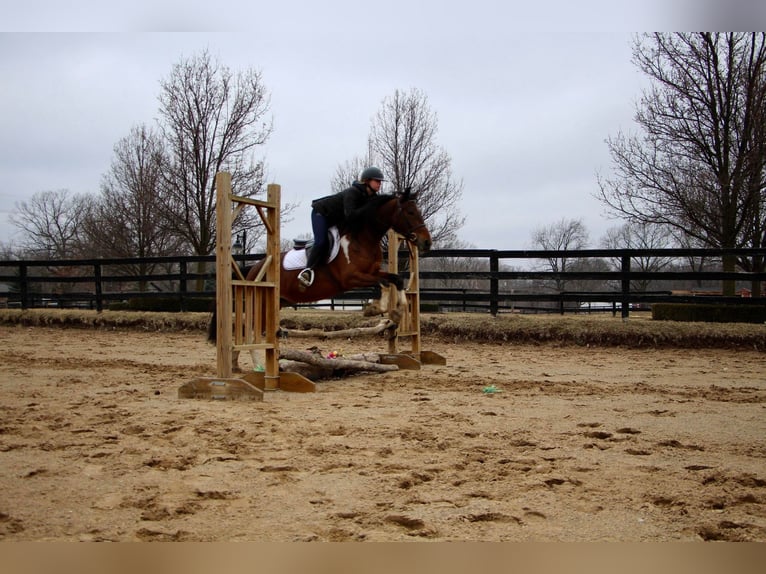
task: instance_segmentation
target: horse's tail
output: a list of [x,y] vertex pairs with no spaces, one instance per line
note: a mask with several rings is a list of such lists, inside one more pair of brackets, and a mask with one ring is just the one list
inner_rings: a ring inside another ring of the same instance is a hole
[[214,300],[213,308],[210,321],[208,326],[207,335],[207,342],[214,344],[217,342],[217,305]]

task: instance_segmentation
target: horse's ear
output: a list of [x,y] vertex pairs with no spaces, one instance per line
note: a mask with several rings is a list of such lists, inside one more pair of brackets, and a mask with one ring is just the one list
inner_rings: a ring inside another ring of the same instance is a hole
[[409,186],[407,187],[406,187],[401,197],[401,201],[407,201],[411,199],[411,187]]

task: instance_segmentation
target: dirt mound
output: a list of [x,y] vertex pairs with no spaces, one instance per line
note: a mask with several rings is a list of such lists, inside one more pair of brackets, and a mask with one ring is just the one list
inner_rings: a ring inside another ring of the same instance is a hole
[[[746,323],[684,323],[652,320],[649,314],[633,313],[627,321],[608,315],[502,315],[495,318],[485,314],[459,313],[421,314],[421,333],[447,342],[548,343],[584,346],[617,346],[633,348],[706,348],[766,350],[766,326]],[[143,331],[206,331],[210,317],[209,313],[169,313],[94,311],[35,309],[26,311],[14,310],[0,310],[0,324],[134,330]],[[287,329],[323,329],[328,331],[373,326],[379,323],[379,317],[366,317],[360,312],[282,309],[280,317],[281,323]]]

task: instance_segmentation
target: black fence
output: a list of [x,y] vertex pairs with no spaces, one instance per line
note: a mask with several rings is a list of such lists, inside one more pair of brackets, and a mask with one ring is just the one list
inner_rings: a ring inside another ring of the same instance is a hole
[[[766,272],[720,272],[720,258],[727,255],[763,260],[766,249],[728,250],[682,249],[641,250],[513,251],[465,249],[432,251],[420,259],[421,305],[429,310],[489,312],[493,315],[509,312],[611,312],[627,318],[631,310],[648,308],[656,302],[706,302],[757,305],[766,305],[766,298],[746,295],[761,292],[757,287],[766,281]],[[0,304],[25,309],[39,307],[81,307],[102,310],[112,302],[125,302],[138,299],[172,299],[181,310],[188,310],[195,299],[212,299],[215,294],[215,256],[189,256],[126,259],[0,261]],[[636,261],[662,257],[667,262],[692,258],[709,262],[705,270],[684,270],[681,264],[665,264],[665,271],[636,270]],[[350,291],[329,301],[322,301],[311,305],[332,307],[359,304],[379,296],[379,289]],[[557,271],[542,269],[547,262],[564,259],[579,262],[577,271]],[[738,288],[736,296],[722,296],[722,281],[733,281]],[[241,265],[245,267],[262,258],[263,254],[236,256]],[[514,269],[507,263],[523,260],[532,268]],[[581,270],[585,267],[612,270]],[[400,272],[405,276],[409,273],[404,267]]]
[[[751,296],[753,292],[762,293],[763,289],[752,289],[766,281],[766,272],[720,271],[723,256],[763,261],[766,249],[641,249],[552,251],[548,250],[467,250],[436,250],[421,260],[421,285],[439,281],[451,283],[451,287],[442,286],[443,292],[431,288],[421,289],[421,301],[438,301],[440,305],[465,310],[487,310],[494,315],[500,312],[610,312],[627,317],[631,309],[644,310],[659,302],[765,305],[766,298]],[[482,261],[487,270],[471,271],[428,271],[430,258]],[[554,259],[560,264],[565,258],[574,271],[530,270],[504,270],[503,263],[525,260],[532,263],[530,267],[541,267]],[[636,262],[653,260],[664,260],[664,270],[643,270]],[[737,295],[724,297],[721,286],[724,281],[733,281]],[[454,285],[463,282],[483,284],[485,288],[458,290]],[[692,260],[698,265],[706,264],[702,270],[690,270],[686,268]],[[610,270],[595,270],[597,261]]]

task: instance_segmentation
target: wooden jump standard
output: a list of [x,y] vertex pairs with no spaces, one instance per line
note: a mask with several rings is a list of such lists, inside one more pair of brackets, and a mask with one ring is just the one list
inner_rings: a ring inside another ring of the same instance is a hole
[[[216,377],[199,377],[179,387],[178,398],[240,399],[263,400],[264,391],[277,390],[300,392],[315,392],[316,384],[299,373],[279,371],[279,342],[277,334],[279,326],[280,226],[281,187],[275,184],[268,184],[266,201],[235,196],[231,192],[231,174],[223,172],[216,175],[216,240],[217,370]],[[445,365],[447,360],[436,352],[421,350],[419,311],[420,307],[418,253],[409,244],[410,280],[404,293],[405,301],[395,338],[389,339],[389,361],[402,368],[417,369],[423,364]],[[252,281],[246,281],[232,255],[232,221],[246,204],[255,207],[266,229],[267,235],[266,261],[259,275]],[[233,378],[233,352],[262,351],[264,355],[264,370],[248,372]],[[389,270],[398,271],[398,250],[403,238],[391,230],[389,234]],[[398,353],[399,338],[410,338],[411,352]],[[398,292],[392,285],[388,293],[390,309],[396,307]],[[232,270],[238,278],[232,280]]]
[[[313,382],[299,374],[279,371],[279,342],[278,338],[280,289],[280,217],[281,187],[275,184],[268,184],[266,201],[235,196],[231,192],[231,174],[222,172],[216,175],[216,242],[217,368],[216,377],[201,377],[182,385],[178,392],[179,398],[239,399],[263,400],[264,391],[277,390],[300,392],[312,392],[317,389]],[[259,275],[252,281],[245,280],[232,256],[232,222],[245,204],[255,207],[267,231],[266,261]],[[262,351],[264,355],[264,370],[245,373],[238,377],[232,375],[233,353],[241,351]],[[238,278],[232,280],[232,270]]]
[[[398,273],[398,255],[400,243],[405,242],[409,255],[410,278],[404,292],[405,302],[396,332],[396,336],[389,339],[388,344],[388,352],[392,355],[405,355],[413,358],[419,364],[408,367],[417,369],[422,364],[446,365],[446,358],[439,354],[432,351],[421,350],[420,316],[419,257],[417,250],[401,236],[392,229],[388,234],[388,270],[392,273]],[[394,285],[390,285],[388,289],[388,309],[393,309],[397,307],[398,291]],[[401,353],[397,349],[402,338],[409,338],[411,343],[410,351]]]

